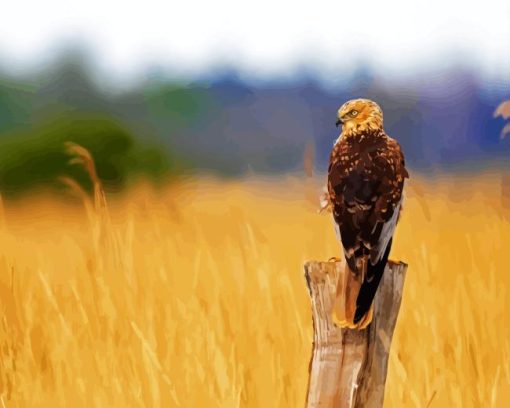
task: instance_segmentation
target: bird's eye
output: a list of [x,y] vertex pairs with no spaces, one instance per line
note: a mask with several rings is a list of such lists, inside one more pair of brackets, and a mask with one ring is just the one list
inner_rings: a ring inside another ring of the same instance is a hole
[[351,116],[355,117],[358,113],[358,111],[356,110],[352,110],[350,113]]

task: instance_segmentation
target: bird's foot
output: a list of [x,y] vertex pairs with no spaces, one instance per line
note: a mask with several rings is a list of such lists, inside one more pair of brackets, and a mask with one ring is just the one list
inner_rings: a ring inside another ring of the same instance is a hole
[[333,311],[332,315],[333,323],[340,328],[355,330],[361,330],[365,329],[369,326],[373,319],[373,304],[363,318],[359,322],[355,323],[344,316],[339,316],[338,311]]
[[328,191],[326,187],[325,188],[324,186],[323,191],[319,197],[319,206],[318,213],[328,212],[332,212],[332,207]]

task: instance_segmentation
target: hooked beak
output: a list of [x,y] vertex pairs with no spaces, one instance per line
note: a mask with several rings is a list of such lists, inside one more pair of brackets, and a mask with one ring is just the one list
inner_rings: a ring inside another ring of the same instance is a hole
[[336,127],[340,127],[338,126],[343,125],[344,122],[339,118],[340,119],[337,119],[336,123]]

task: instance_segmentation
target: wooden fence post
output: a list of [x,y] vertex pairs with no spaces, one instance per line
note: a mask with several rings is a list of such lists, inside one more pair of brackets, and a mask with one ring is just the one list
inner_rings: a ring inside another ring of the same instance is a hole
[[305,275],[311,298],[314,330],[313,354],[309,369],[310,373],[307,397],[307,407],[342,408],[379,408],[383,406],[385,384],[390,346],[400,306],[407,267],[405,263],[389,261],[374,300],[374,313],[372,322],[365,330],[340,329],[333,323],[331,315],[336,292],[336,284],[339,278],[343,277],[344,269],[344,262],[324,262],[310,261],[305,264]]

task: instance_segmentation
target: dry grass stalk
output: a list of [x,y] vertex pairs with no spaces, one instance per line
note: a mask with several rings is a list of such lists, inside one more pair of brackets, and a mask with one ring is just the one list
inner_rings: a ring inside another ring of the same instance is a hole
[[77,164],[82,166],[86,171],[90,177],[93,183],[94,197],[94,204],[97,211],[107,211],[106,197],[102,185],[101,181],[98,176],[93,158],[90,152],[85,148],[73,142],[66,142],[65,144],[67,153],[72,157],[69,162],[69,164]]
[[5,210],[3,197],[1,193],[0,196],[0,230],[5,230],[6,226]]
[[[498,117],[501,116],[502,118],[506,120],[506,119],[510,118],[510,100],[509,100],[502,102],[496,109],[494,113],[494,117]],[[508,123],[503,127],[500,138],[503,139],[510,133],[510,123]]]
[[72,178],[67,176],[60,176],[59,181],[64,185],[75,195],[80,198],[85,207],[89,220],[92,220],[95,215],[95,207],[92,202],[88,194],[78,182]]
[[[129,407],[133,406],[168,407],[304,407],[313,332],[309,298],[299,271],[304,259],[326,259],[341,252],[329,218],[320,215],[303,199],[303,180],[284,179],[278,182],[259,181],[225,182],[203,179],[161,190],[158,194],[136,188],[110,210],[115,247],[96,243],[90,238],[93,225],[83,218],[83,210],[35,198],[8,210],[9,230],[0,232],[0,392],[6,407]],[[427,217],[415,194],[409,196],[395,237],[392,258],[405,258],[413,268],[406,276],[405,292],[390,352],[385,402],[387,407],[510,407],[510,279],[506,247],[510,241],[510,221],[501,218],[500,180],[490,175],[454,184],[445,179],[429,183],[415,178],[431,216]],[[168,202],[180,209],[179,219],[173,218]],[[458,188],[473,194],[458,201]]]
[[66,176],[60,177],[60,180],[82,199],[90,222],[95,251],[99,253],[105,249],[109,250],[115,256],[111,259],[117,263],[122,262],[123,255],[122,254],[120,240],[120,234],[114,230],[109,212],[105,193],[100,179],[97,173],[95,163],[92,154],[84,147],[72,142],[65,142],[66,151],[71,157],[69,164],[82,166],[89,176],[93,184],[93,208],[89,197],[85,190],[74,180]]
[[505,120],[509,118],[510,118],[510,99],[506,101],[502,102],[496,109],[494,113],[494,117],[502,116]]

